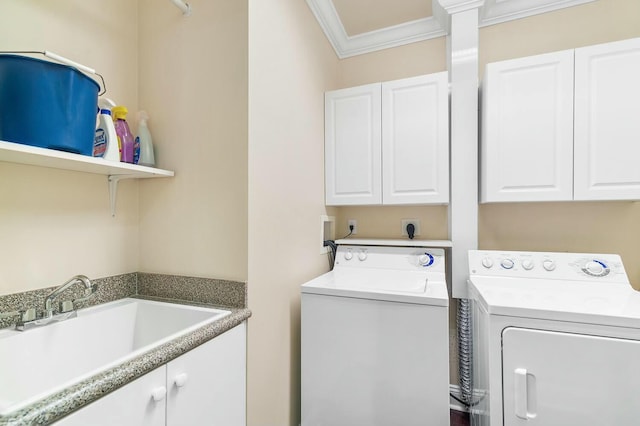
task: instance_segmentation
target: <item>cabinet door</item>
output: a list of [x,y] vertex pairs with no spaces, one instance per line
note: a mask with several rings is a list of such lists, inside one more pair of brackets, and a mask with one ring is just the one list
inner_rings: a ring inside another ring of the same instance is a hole
[[449,149],[448,96],[448,74],[445,72],[382,83],[382,159],[383,204],[406,204],[447,203],[449,199]]
[[574,195],[577,200],[631,199],[640,199],[640,38],[575,49],[575,181]]
[[[111,426],[115,425],[122,426],[165,426],[166,390],[166,367],[162,366],[94,402],[62,419],[55,425],[64,426]],[[159,401],[154,400],[154,394]]]
[[538,201],[572,200],[573,178],[573,51],[571,50],[487,64],[482,91],[481,191],[481,202]]
[[640,363],[640,341],[518,328],[507,328],[503,333],[503,376],[504,426],[547,426],[551,425],[574,426],[594,425],[611,426],[638,424],[637,396],[640,391]]
[[167,364],[167,387],[168,391],[167,408],[167,426],[201,425],[222,426],[246,426],[246,324],[242,323],[210,341],[190,351]]
[[356,87],[325,93],[325,187],[327,205],[381,204],[381,136],[380,83]]

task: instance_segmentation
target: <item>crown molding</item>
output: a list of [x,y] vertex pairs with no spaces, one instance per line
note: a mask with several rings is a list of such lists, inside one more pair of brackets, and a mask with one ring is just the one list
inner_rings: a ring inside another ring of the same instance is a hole
[[308,5],[340,60],[341,59],[385,49],[448,35],[450,26],[450,15],[473,9],[479,9],[479,26],[482,27],[591,2],[598,0],[432,0],[432,6],[433,16],[352,36],[347,35],[332,0],[306,0]]
[[433,17],[425,18],[352,36],[348,36],[331,0],[306,0],[329,41],[340,59],[363,54],[447,35],[445,27],[440,22],[446,22],[445,13],[439,13]]
[[540,14],[591,2],[597,0],[486,0],[485,6],[480,9],[479,26],[483,27]]
[[484,4],[486,0],[433,0],[433,3],[439,3],[442,8],[449,14],[453,14],[462,12],[473,9],[477,9],[481,8]]

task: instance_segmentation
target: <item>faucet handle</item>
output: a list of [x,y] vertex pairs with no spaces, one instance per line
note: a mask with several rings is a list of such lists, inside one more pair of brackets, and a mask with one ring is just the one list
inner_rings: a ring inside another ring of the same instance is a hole
[[22,313],[21,321],[23,322],[32,321],[36,319],[36,309],[34,308],[30,308],[28,309]]
[[60,302],[59,307],[59,313],[64,313],[72,311],[74,308],[74,302],[70,300],[65,300],[67,301]]
[[20,322],[24,322],[31,321],[36,319],[36,312],[35,308],[30,308],[24,311],[15,311],[0,313],[0,319],[10,318],[15,317],[20,317]]

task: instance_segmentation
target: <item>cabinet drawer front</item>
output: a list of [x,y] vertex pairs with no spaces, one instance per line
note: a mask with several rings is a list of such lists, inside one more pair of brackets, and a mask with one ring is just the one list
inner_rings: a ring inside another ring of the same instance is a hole
[[381,152],[380,83],[330,92],[325,94],[325,157],[326,205],[375,204],[380,204],[382,200],[381,191]]
[[627,199],[640,199],[640,85],[640,39],[627,40],[582,48],[576,50],[576,69],[575,82],[576,88],[575,125],[575,200]]
[[392,204],[448,203],[449,185],[448,74],[440,73],[383,83],[382,88],[382,148],[383,204]]
[[554,201],[572,199],[573,169],[573,50],[565,51],[489,64],[486,69],[482,95],[483,101],[481,164],[481,202],[516,201]]

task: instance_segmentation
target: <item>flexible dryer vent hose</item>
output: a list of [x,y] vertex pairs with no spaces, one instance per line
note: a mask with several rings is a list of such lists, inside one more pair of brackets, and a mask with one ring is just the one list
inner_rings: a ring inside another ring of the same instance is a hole
[[472,399],[473,393],[473,382],[472,378],[473,356],[472,324],[471,307],[471,301],[468,299],[458,299],[457,323],[458,339],[459,363],[459,380],[462,402],[468,406],[473,405]]

